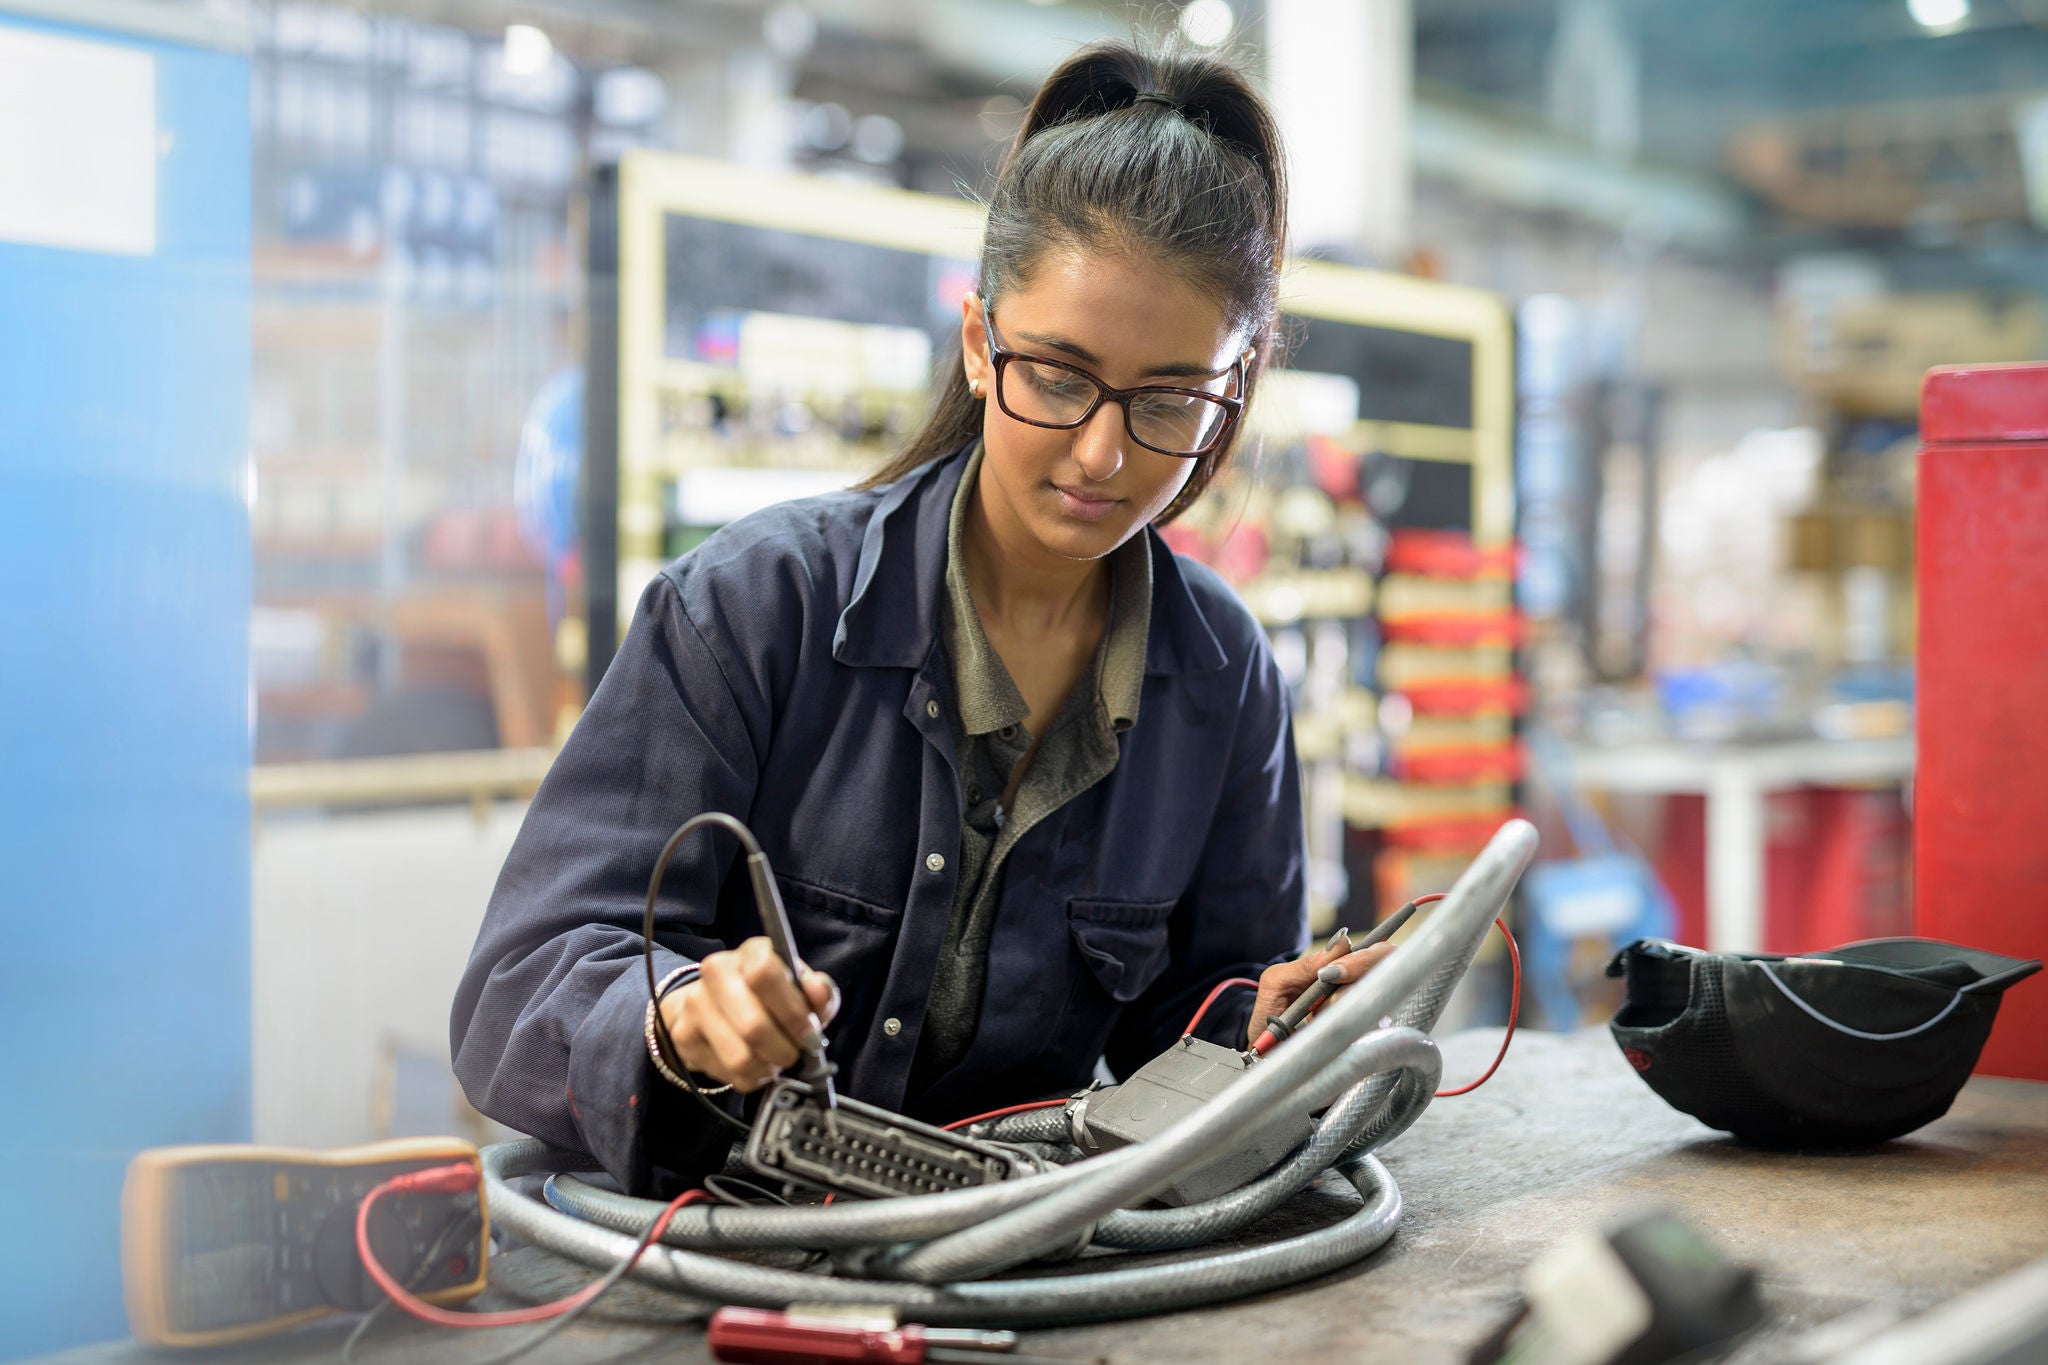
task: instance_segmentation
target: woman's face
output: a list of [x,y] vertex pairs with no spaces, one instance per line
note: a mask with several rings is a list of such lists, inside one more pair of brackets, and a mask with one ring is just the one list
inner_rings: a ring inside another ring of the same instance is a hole
[[[1035,545],[1061,558],[1086,561],[1105,556],[1169,506],[1197,467],[1197,460],[1156,453],[1130,439],[1120,405],[1105,400],[1080,428],[1048,430],[1010,417],[995,400],[995,378],[980,299],[971,293],[963,301],[963,345],[966,370],[985,400],[981,503],[1000,544]],[[1233,394],[1232,367],[1245,345],[1217,302],[1175,276],[1123,255],[1059,249],[1042,255],[1027,286],[1005,293],[990,309],[995,331],[1006,350],[1072,364],[1117,389],[1156,384]]]

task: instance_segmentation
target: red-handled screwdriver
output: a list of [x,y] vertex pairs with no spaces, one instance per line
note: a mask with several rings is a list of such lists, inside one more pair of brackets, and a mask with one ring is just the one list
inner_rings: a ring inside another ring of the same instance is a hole
[[914,1324],[891,1326],[871,1320],[794,1316],[784,1312],[727,1306],[713,1314],[706,1337],[714,1360],[740,1365],[925,1365],[1076,1365],[1070,1361],[1057,1361],[1011,1354],[1015,1333],[932,1328]]

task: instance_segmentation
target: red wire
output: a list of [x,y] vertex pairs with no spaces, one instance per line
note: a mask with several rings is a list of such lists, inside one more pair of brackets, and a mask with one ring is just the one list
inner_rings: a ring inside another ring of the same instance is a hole
[[[946,1130],[951,1131],[979,1122],[1012,1114],[1069,1103],[1066,1098],[1057,1098],[1005,1107],[979,1114],[943,1125]],[[1183,1032],[1191,1034],[1223,991],[1233,986],[1246,986],[1257,989],[1258,981],[1247,978],[1228,978],[1213,987],[1197,1009]]]
[[1512,983],[1509,1019],[1501,1045],[1489,1066],[1477,1079],[1464,1086],[1436,1091],[1434,1097],[1441,1098],[1463,1095],[1475,1090],[1493,1075],[1506,1055],[1517,1025],[1522,982],[1522,975],[1518,945],[1502,919],[1496,918],[1495,925],[1505,939],[1512,966]]
[[[1502,919],[1496,918],[1495,925],[1505,939],[1511,963],[1512,981],[1509,1019],[1501,1045],[1487,1069],[1475,1080],[1466,1085],[1434,1092],[1436,1098],[1459,1096],[1473,1092],[1494,1075],[1506,1055],[1517,1025],[1522,983],[1522,974],[1518,945]],[[1447,893],[1429,893],[1413,898],[1413,904],[1418,907],[1443,900]],[[1334,992],[1311,1009],[1311,1016],[1335,997]],[[1209,1001],[1204,1001],[1203,1010],[1208,1007]],[[1211,992],[1210,1001],[1214,999],[1216,992]]]
[[944,1130],[950,1131],[971,1125],[978,1122],[1022,1112],[1068,1104],[1067,1096],[1010,1106],[989,1111],[943,1125]]
[[[398,1190],[454,1193],[475,1189],[478,1178],[477,1167],[466,1162],[396,1176],[371,1189],[359,1204],[356,1223],[356,1247],[365,1269],[399,1309],[428,1323],[457,1328],[490,1328],[531,1324],[560,1316],[588,1302],[606,1287],[606,1277],[600,1277],[575,1293],[553,1302],[516,1310],[485,1312],[456,1312],[425,1301],[408,1292],[379,1262],[369,1242],[368,1227],[371,1206],[384,1195]],[[637,1244],[625,1264],[629,1269],[665,1230],[674,1215],[681,1207],[712,1197],[702,1190],[689,1190],[669,1203]]]
[[1225,979],[1212,988],[1190,1019],[1183,1033],[1192,1034],[1208,1011],[1223,991],[1234,986],[1247,986],[1256,990],[1259,984],[1258,980],[1238,977]]

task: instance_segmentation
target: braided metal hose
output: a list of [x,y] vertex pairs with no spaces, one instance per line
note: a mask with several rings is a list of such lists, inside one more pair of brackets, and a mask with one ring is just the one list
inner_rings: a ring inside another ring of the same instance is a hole
[[[1411,1125],[1432,1098],[1442,1064],[1434,1046],[1414,1025],[1433,1025],[1535,847],[1534,829],[1514,820],[1499,832],[1409,943],[1318,1015],[1319,1023],[1233,1082],[1217,1099],[1148,1143],[978,1189],[818,1208],[685,1207],[634,1274],[697,1299],[777,1307],[796,1301],[889,1304],[925,1322],[1024,1325],[1090,1320],[1162,1311],[1262,1292],[1336,1269],[1368,1254],[1390,1237],[1400,1214],[1399,1190],[1369,1150]],[[590,1159],[522,1141],[484,1152],[487,1197],[498,1224],[516,1236],[597,1266],[622,1260],[658,1205],[602,1191],[565,1175],[548,1183],[548,1200],[578,1215],[569,1218],[505,1183],[518,1175],[591,1167]],[[1359,1211],[1333,1225],[1276,1243],[1156,1266],[1004,1279],[1000,1272],[1088,1238],[1105,1247],[1152,1250],[1199,1245],[1235,1231],[1302,1189],[1327,1168],[1346,1177],[1362,1198]],[[1225,1196],[1177,1210],[1129,1209],[1260,1124],[1275,1105],[1315,1107],[1331,1105],[1311,1139],[1270,1171]],[[796,1246],[840,1251],[833,1275],[776,1270],[703,1253]],[[1065,1114],[1048,1109],[994,1120],[987,1131],[1009,1142],[1065,1141]]]
[[[1535,852],[1537,837],[1529,823],[1515,819],[1502,826],[1412,937],[1364,978],[1323,1006],[1318,1027],[1305,1030],[1226,1086],[1211,1102],[1136,1149],[1137,1158],[1105,1169],[1081,1163],[1082,1178],[1031,1203],[908,1252],[895,1264],[897,1274],[927,1283],[983,1277],[1054,1250],[1111,1211],[1156,1194],[1176,1178],[1252,1132],[1283,1106],[1319,1107],[1335,1097],[1327,1076],[1353,1040],[1377,1026],[1384,1034],[1418,1036],[1415,1031],[1385,1027],[1407,1005],[1433,1021]],[[1336,1089],[1360,1078],[1347,1075]]]
[[[709,1306],[728,1303],[781,1309],[792,1302],[864,1304],[897,1308],[912,1320],[935,1325],[1026,1327],[1130,1317],[1216,1303],[1273,1290],[1335,1271],[1370,1254],[1392,1236],[1402,1211],[1398,1188],[1379,1160],[1369,1154],[1346,1158],[1335,1168],[1361,1196],[1358,1211],[1330,1226],[1264,1246],[1167,1264],[1120,1270],[969,1282],[934,1286],[778,1270],[664,1246],[649,1249],[633,1272],[635,1277]],[[497,1144],[483,1153],[486,1196],[498,1226],[518,1238],[595,1268],[609,1268],[631,1253],[636,1238],[564,1216],[518,1192],[507,1181],[558,1169],[563,1162],[588,1161],[531,1140]]]

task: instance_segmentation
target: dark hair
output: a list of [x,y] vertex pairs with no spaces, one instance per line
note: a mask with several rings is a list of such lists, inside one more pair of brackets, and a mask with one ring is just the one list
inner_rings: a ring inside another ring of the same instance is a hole
[[[1109,41],[1082,48],[1043,83],[1001,164],[990,200],[980,261],[980,294],[992,307],[1007,290],[1024,286],[1043,252],[1052,247],[1119,251],[1154,263],[1217,298],[1233,326],[1250,326],[1252,357],[1245,372],[1246,398],[1275,351],[1279,266],[1285,243],[1286,188],[1282,149],[1275,118],[1241,71],[1214,56],[1152,56],[1127,43]],[[981,434],[984,402],[970,393],[956,343],[943,358],[932,414],[906,448],[862,483],[869,487],[900,478]],[[1169,521],[1197,499],[1232,455],[1241,422],[1215,450],[1202,457],[1182,492],[1157,520]]]

